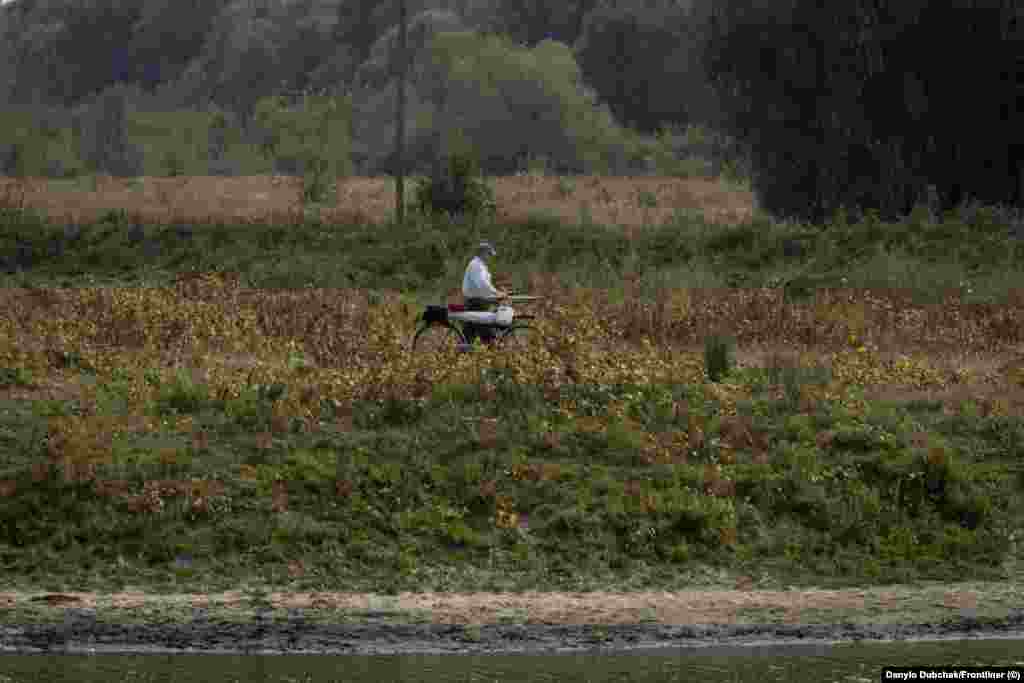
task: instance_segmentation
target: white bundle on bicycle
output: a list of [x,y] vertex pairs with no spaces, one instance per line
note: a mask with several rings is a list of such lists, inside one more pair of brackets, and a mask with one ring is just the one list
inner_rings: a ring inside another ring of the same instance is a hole
[[491,325],[510,326],[514,318],[514,311],[512,307],[502,305],[498,307],[495,312],[473,311],[467,311],[449,312],[448,317],[452,319],[479,324]]

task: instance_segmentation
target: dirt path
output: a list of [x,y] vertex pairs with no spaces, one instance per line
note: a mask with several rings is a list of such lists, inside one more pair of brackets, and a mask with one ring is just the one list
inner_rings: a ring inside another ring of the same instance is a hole
[[[263,593],[259,599],[265,609],[345,620],[365,615],[388,616],[397,621],[444,624],[532,623],[537,624],[627,624],[644,622],[674,624],[803,623],[921,623],[957,619],[1002,619],[1024,611],[1024,586],[1007,583],[875,587],[837,590],[745,590],[741,579],[738,589],[673,592],[509,593],[402,593],[391,596],[359,593]],[[34,621],[61,618],[68,611],[135,620],[186,618],[199,612],[233,620],[254,616],[253,595],[237,591],[217,594],[77,593],[0,592],[0,615],[7,624],[22,618]]]
[[[19,199],[23,189],[25,205],[42,211],[54,218],[81,220],[95,219],[111,209],[126,209],[154,221],[199,220],[209,216],[247,218],[283,216],[294,210],[301,187],[301,179],[280,176],[144,178],[124,179],[99,176],[94,186],[87,178],[76,182],[30,179],[16,188],[14,179],[0,178],[0,198],[10,191]],[[600,224],[638,226],[646,222],[657,224],[669,219],[675,211],[702,213],[711,223],[747,220],[753,212],[753,193],[727,186],[717,180],[708,178],[634,177],[602,177],[513,176],[490,178],[501,215],[511,218],[522,218],[534,211],[543,211],[576,222],[583,210]],[[337,181],[338,203],[324,212],[338,221],[359,217],[382,222],[393,210],[394,192],[391,178],[350,177]],[[563,193],[566,181],[572,192]],[[641,205],[641,195],[648,199]]]
[[701,647],[719,645],[826,643],[871,640],[990,638],[1024,639],[1024,587],[1010,583],[912,586],[838,590],[709,590],[678,592],[469,594],[405,593],[394,596],[332,593],[262,595],[263,607],[255,609],[250,597],[239,592],[205,595],[181,595],[9,592],[0,594],[0,652],[136,653],[173,652],[380,654],[574,651],[599,648],[604,651],[656,647]]

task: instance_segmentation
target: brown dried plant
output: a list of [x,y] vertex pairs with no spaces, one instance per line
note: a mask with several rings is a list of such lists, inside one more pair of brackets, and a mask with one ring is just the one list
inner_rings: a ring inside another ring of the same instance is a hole
[[288,492],[286,482],[282,481],[275,481],[272,485],[272,497],[271,508],[274,513],[281,513],[287,511],[288,507]]
[[497,418],[481,418],[478,427],[478,442],[481,448],[490,449],[496,447],[498,443],[498,422]]
[[497,482],[493,479],[489,479],[481,482],[479,486],[479,496],[484,499],[494,498],[496,496],[497,488]]
[[116,498],[124,497],[130,489],[130,482],[122,479],[120,480],[96,480],[94,483],[94,490],[97,496]]
[[256,447],[260,450],[270,450],[273,446],[273,437],[271,432],[267,431],[261,431],[256,434],[255,441]]
[[14,496],[17,491],[17,480],[13,479],[4,479],[0,481],[0,498],[5,498]]
[[337,479],[335,487],[336,495],[340,498],[345,498],[349,497],[354,489],[354,482],[348,479]]

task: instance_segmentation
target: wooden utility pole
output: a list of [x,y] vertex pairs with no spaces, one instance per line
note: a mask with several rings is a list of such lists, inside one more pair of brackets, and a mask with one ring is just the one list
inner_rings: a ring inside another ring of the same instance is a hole
[[397,88],[397,95],[395,139],[396,178],[396,214],[399,225],[404,225],[404,178],[405,174],[404,151],[406,115],[406,87],[407,61],[407,21],[406,0],[399,0],[399,70]]

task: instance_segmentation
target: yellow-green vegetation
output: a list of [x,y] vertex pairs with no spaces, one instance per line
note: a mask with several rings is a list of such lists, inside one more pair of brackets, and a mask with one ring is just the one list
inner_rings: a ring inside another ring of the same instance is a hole
[[[200,111],[148,112],[131,111],[127,119],[127,139],[143,147],[145,163],[144,168],[146,176],[208,175],[208,165],[208,145],[209,131],[216,118],[216,113]],[[245,141],[238,130],[229,130],[225,142],[225,156],[237,163],[239,169],[252,173],[269,173],[272,168],[271,160],[263,158],[258,145]]]
[[[350,173],[349,148],[348,99],[309,96],[290,106],[279,97],[261,98],[255,108],[251,134],[245,133],[236,116],[219,110],[138,111],[128,107],[125,119],[125,140],[141,149],[143,175],[152,177],[211,175],[210,161],[221,161],[236,175],[268,174],[274,171],[275,159],[284,158],[293,161],[296,173],[335,177]],[[71,125],[72,112],[48,113],[51,122],[25,107],[0,113],[3,129],[0,133],[0,143],[17,147],[17,158],[9,173],[29,177],[73,178],[88,171],[76,148],[77,136]]]
[[[488,226],[503,255],[495,269],[521,290],[547,297],[534,307],[539,335],[529,353],[411,354],[408,347],[421,306],[456,285],[480,226],[440,221],[392,225],[258,224],[134,225],[123,213],[71,231],[12,206],[4,210],[0,253],[12,271],[0,292],[0,565],[9,585],[103,590],[131,585],[157,590],[217,590],[256,580],[303,590],[431,590],[682,587],[697,567],[821,584],[964,578],[998,580],[1015,571],[1024,429],[1013,395],[1020,377],[1013,362],[983,378],[940,362],[944,351],[1007,353],[1021,342],[1021,301],[1005,287],[1019,256],[991,217],[931,225],[835,224],[824,230],[756,222],[714,230],[688,219],[626,235],[612,229],[537,219]],[[1002,400],[872,400],[873,391],[941,392],[985,379],[1002,386]],[[919,278],[917,287],[880,282],[878,272],[895,264]],[[686,273],[710,271],[730,288],[692,286]],[[792,350],[760,362],[736,362],[758,348]],[[970,272],[972,294],[950,285]],[[784,275],[786,287],[766,286]]]
[[0,135],[0,146],[10,146],[10,152],[14,158],[5,160],[10,165],[8,173],[29,176],[40,176],[61,177],[78,173],[83,170],[83,163],[78,159],[72,128],[57,116],[40,116],[31,112],[12,107],[0,113],[2,128]]

